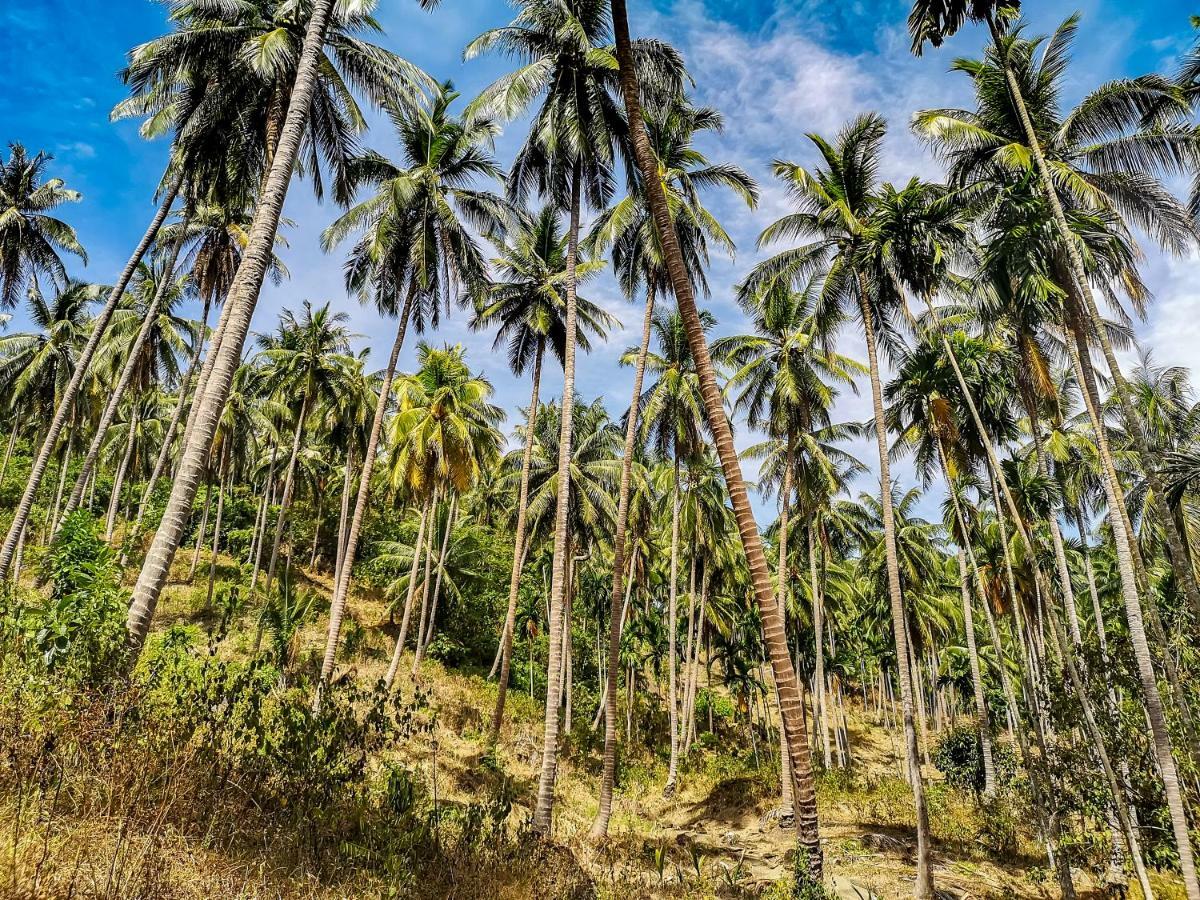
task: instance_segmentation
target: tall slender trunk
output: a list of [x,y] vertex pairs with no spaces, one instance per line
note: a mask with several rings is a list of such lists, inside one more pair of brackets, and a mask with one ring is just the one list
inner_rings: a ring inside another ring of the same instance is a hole
[[[622,604],[623,582],[625,575],[626,541],[632,480],[633,455],[636,447],[641,397],[655,305],[655,291],[652,283],[648,283],[641,340],[635,364],[631,403],[627,417],[613,546],[613,571],[610,596],[609,663],[604,696],[605,720],[605,737],[598,813],[589,833],[597,841],[606,838],[612,810],[612,799],[616,770],[617,687],[621,634],[629,593]],[[635,554],[629,553],[631,563]],[[629,584],[633,581],[631,568]]]
[[198,566],[201,550],[204,544],[213,497],[213,483],[212,472],[210,468],[206,487],[205,500],[201,519],[197,531],[197,535],[187,580],[188,584],[193,583]]
[[663,793],[665,797],[673,796],[676,788],[678,765],[677,648],[677,591],[679,556],[679,540],[681,496],[679,449],[676,445],[673,456],[672,511],[671,518],[667,632],[668,630],[668,716],[670,735],[670,750],[668,774]]
[[339,575],[331,604],[330,620],[319,682],[314,697],[314,708],[319,706],[323,693],[332,675],[352,572],[370,495],[370,483],[384,420],[390,399],[398,358],[402,349],[414,301],[416,285],[411,283],[398,321],[396,335],[382,381],[362,464],[354,510],[343,548]]
[[798,843],[806,858],[810,877],[819,883],[824,875],[811,756],[806,736],[800,694],[788,649],[784,625],[775,601],[773,585],[745,483],[689,278],[642,116],[640,91],[630,38],[625,0],[613,0],[611,7],[621,88],[636,162],[643,179],[655,228],[695,362],[705,409],[727,485],[763,624],[764,634],[774,676],[780,695],[780,705],[792,760],[797,809],[796,824]]
[[712,432],[749,568],[780,701],[796,789],[797,814],[796,819],[797,841],[807,860],[811,879],[820,883],[824,869],[816,805],[816,789],[796,674],[787,647],[786,636],[758,529],[720,392],[696,302],[676,233],[642,116],[642,108],[625,0],[612,0],[613,33],[616,38],[620,82],[637,167],[641,175],[658,237],[694,359],[708,422]]
[[426,530],[425,561],[422,582],[422,595],[420,616],[415,634],[414,647],[414,661],[411,671],[413,678],[418,674],[418,663],[421,652],[421,642],[424,635],[428,613],[430,597],[430,585],[432,574],[432,565],[434,553],[434,539],[437,532],[437,510],[439,499],[438,492],[435,491],[430,520]]
[[930,853],[930,830],[914,722],[914,704],[922,699],[914,696],[910,653],[907,635],[906,616],[901,592],[885,417],[872,311],[860,276],[858,281],[860,306],[869,362],[875,431],[880,468],[881,499],[887,575],[893,632],[897,655],[906,758],[915,805],[917,826],[917,870],[913,896],[919,900],[932,900],[934,892]]
[[502,726],[510,677],[516,612],[521,572],[524,564],[529,487],[534,441],[534,427],[536,422],[545,345],[543,340],[539,340],[533,363],[531,396],[528,408],[521,470],[515,533],[506,612],[500,638],[498,691],[489,734],[489,746],[496,746]]
[[137,653],[142,647],[186,523],[186,517],[199,484],[218,419],[227,399],[231,383],[272,254],[283,205],[309,115],[325,37],[335,0],[313,0],[312,10],[297,67],[296,79],[278,147],[257,206],[248,242],[230,292],[226,331],[203,394],[197,397],[193,429],[182,447],[179,468],[167,507],[135,585],[127,622],[130,647]]
[[254,592],[261,566],[268,513],[275,484],[275,469],[277,461],[278,443],[277,435],[272,440],[272,447],[268,470],[264,484],[260,514],[256,520],[255,527],[255,532],[252,542],[252,574],[250,584],[250,591]]
[[[202,311],[200,332],[190,360],[187,373],[181,384],[170,422],[166,428],[156,461],[143,489],[134,524],[130,533],[134,541],[140,535],[145,514],[158,482],[166,468],[188,397],[199,366],[211,304],[210,297],[206,294]],[[214,357],[214,352],[224,328],[228,303],[220,316],[217,331],[213,337],[213,344],[205,361],[205,370],[196,386],[197,397],[203,392],[204,375],[208,372],[208,364]],[[123,566],[130,542],[126,541],[126,549],[121,556]]]
[[456,522],[458,511],[458,495],[452,495],[447,521],[439,554],[428,623],[424,636],[418,647],[414,668],[424,656],[428,646],[434,635],[442,583],[446,565],[450,537]]
[[292,446],[284,480],[283,493],[276,521],[271,554],[266,574],[265,589],[269,594],[276,569],[288,510],[291,502],[295,484],[295,476],[298,457],[305,430],[310,404],[310,394],[306,391],[302,401],[295,427]]
[[825,649],[823,637],[824,627],[824,611],[823,594],[818,576],[817,563],[818,542],[815,536],[814,525],[810,522],[807,532],[810,587],[812,593],[815,667],[814,675],[813,710],[814,725],[819,728],[821,733],[820,744],[822,748],[824,769],[828,771],[832,766],[832,758],[829,737],[828,707],[826,694]]
[[568,507],[570,495],[570,468],[572,444],[577,330],[577,307],[576,280],[581,207],[581,162],[577,158],[572,165],[569,233],[565,280],[565,328],[564,377],[557,466],[557,489],[550,599],[549,644],[543,749],[533,824],[534,831],[545,836],[550,835],[557,772],[559,729],[559,671],[561,664],[564,609],[568,600],[566,593],[567,570],[570,563],[568,541]]
[[190,212],[184,215],[180,236],[172,244],[162,276],[119,376],[116,386],[112,388],[66,506],[64,517],[77,508],[81,501],[89,478],[98,459],[105,435],[115,416],[120,402],[129,388],[156,321],[164,298],[173,278],[178,258],[185,240],[190,219]]
[[[78,423],[78,417],[73,417],[63,450],[58,481],[51,520],[50,538],[56,533],[60,520],[60,513],[62,505],[62,500]],[[65,518],[66,512],[61,516]]]
[[218,496],[210,559],[206,603],[206,607],[211,605],[214,594],[219,551],[226,495],[230,488],[230,459],[231,455],[228,442],[223,448],[220,474],[218,484]]
[[350,513],[349,504],[351,480],[354,466],[354,444],[352,438],[347,449],[337,531],[337,544],[335,557],[334,580],[334,590],[340,580]]
[[[786,632],[787,614],[787,602],[790,587],[789,548],[791,503],[794,489],[795,445],[794,429],[790,425],[787,430],[783,479],[780,494],[780,511],[779,522],[776,601]],[[780,754],[781,793],[780,821],[784,824],[790,824],[795,814],[794,804],[795,798],[791,761],[781,714],[779,732]],[[778,707],[780,701],[777,685],[773,692]]]
[[984,772],[984,797],[990,797],[996,793],[996,777],[992,746],[992,738],[975,634],[970,585],[965,552],[960,548],[958,554],[961,596],[964,618],[964,630],[966,634],[977,726],[980,736],[983,768]]
[[77,360],[69,382],[60,397],[52,421],[32,466],[29,477],[3,544],[0,548],[0,583],[7,577],[8,569],[31,512],[34,500],[60,434],[75,407],[75,401],[105,332],[131,278],[141,260],[154,240],[180,189],[183,176],[177,176],[169,188],[155,216],[126,265],[100,313],[95,317],[88,340]]
[[109,502],[105,533],[105,540],[111,542],[120,505],[121,492],[133,455],[139,418],[135,410],[128,424],[129,431],[126,444],[126,448],[115,478]]
[[7,472],[8,466],[14,450],[18,429],[17,425],[14,421],[10,426],[9,433],[9,437],[2,465],[0,465],[0,487],[4,483]]
[[309,568],[315,572],[323,522],[324,508],[324,494],[322,488],[318,486],[317,490],[316,507],[314,515],[314,527],[313,538],[310,549]]
[[423,505],[416,539],[413,546],[413,559],[411,564],[402,619],[392,659],[385,677],[385,686],[390,690],[395,678],[406,639],[414,601],[418,574],[420,570],[420,562],[425,542],[425,536],[430,517],[431,499],[427,498]]

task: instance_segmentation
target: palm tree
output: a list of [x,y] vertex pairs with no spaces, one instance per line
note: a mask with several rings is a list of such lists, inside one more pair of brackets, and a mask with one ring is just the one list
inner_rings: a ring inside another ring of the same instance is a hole
[[848,306],[857,313],[866,341],[880,470],[881,508],[888,590],[897,655],[908,769],[917,813],[918,850],[915,895],[921,900],[933,897],[928,818],[914,724],[914,696],[910,673],[903,661],[909,658],[899,567],[878,348],[895,351],[893,320],[903,302],[880,257],[887,247],[870,239],[871,218],[878,200],[879,188],[875,181],[886,124],[878,115],[865,113],[848,123],[831,143],[816,135],[809,136],[826,166],[812,172],[794,163],[776,161],[774,168],[798,208],[767,228],[759,238],[762,245],[791,238],[815,237],[814,242],[783,251],[759,265],[746,281],[746,291],[762,292],[777,284],[803,285],[814,272],[824,273],[819,304],[830,311],[825,314],[832,327]]
[[[529,481],[543,360],[547,345],[561,363],[565,357],[564,284],[567,274],[568,237],[562,233],[560,210],[553,204],[544,205],[532,222],[520,225],[508,243],[497,241],[498,256],[494,264],[499,280],[492,286],[485,304],[477,312],[471,327],[478,329],[498,326],[493,350],[506,343],[510,370],[519,377],[532,366],[532,389],[526,420],[507,609],[500,642],[498,694],[491,725],[490,744],[496,744],[502,724],[511,669],[512,642],[521,571],[525,556]],[[613,319],[599,307],[576,294],[577,341],[582,349],[589,350],[591,333],[602,338]],[[600,269],[601,262],[585,259],[576,264],[576,279],[579,284]]]
[[644,68],[638,69],[629,30],[625,0],[611,0],[611,10],[621,91],[629,125],[633,154],[647,193],[647,202],[696,364],[706,414],[725,476],[762,621],[765,640],[780,698],[781,715],[789,744],[798,810],[796,821],[799,843],[807,858],[809,876],[819,883],[823,872],[811,761],[796,678],[788,650],[783,618],[775,600],[773,586],[716,378],[686,265],[663,184],[657,178],[657,167],[642,116],[642,89],[640,83]]
[[11,309],[16,303],[20,292],[41,274],[58,284],[66,283],[67,275],[60,255],[68,252],[87,264],[87,256],[74,230],[65,222],[50,214],[64,203],[80,201],[82,195],[67,188],[61,178],[44,179],[46,170],[53,157],[41,152],[30,158],[24,146],[18,143],[11,143],[8,161],[0,159],[0,308]]
[[[988,17],[994,42],[984,62],[964,62],[961,68],[972,76],[980,103],[977,112],[949,110],[918,114],[918,128],[943,136],[958,180],[1008,183],[1034,176],[1057,240],[1049,242],[1046,267],[1062,299],[1068,351],[1095,432],[1110,511],[1126,613],[1139,676],[1189,899],[1200,898],[1200,890],[1170,737],[1145,634],[1130,533],[1124,520],[1125,501],[1105,432],[1087,341],[1098,342],[1110,371],[1125,426],[1133,438],[1153,496],[1174,573],[1194,609],[1200,609],[1200,594],[1181,533],[1162,500],[1165,495],[1155,459],[1132,402],[1131,394],[1092,294],[1091,281],[1105,279],[1106,271],[1094,264],[1095,278],[1089,278],[1077,236],[1067,218],[1101,217],[1122,233],[1131,225],[1147,231],[1159,244],[1180,253],[1195,236],[1187,209],[1164,188],[1159,179],[1185,173],[1197,155],[1193,127],[1179,119],[1188,109],[1163,80],[1151,77],[1118,81],[1102,86],[1064,116],[1057,98],[1077,20],[1069,18],[1046,43],[1001,33],[993,15]],[[1119,288],[1141,300],[1131,265],[1122,270]],[[970,152],[961,152],[964,126],[972,131]],[[1012,164],[1014,146],[1033,164]]]
[[[626,296],[632,300],[641,284],[647,291],[641,340],[635,360],[630,413],[627,417],[622,473],[614,535],[609,644],[609,660],[619,657],[626,551],[625,547],[635,449],[639,427],[638,403],[642,390],[657,295],[668,290],[668,279],[644,192],[635,181],[626,197],[603,215],[588,240],[599,249],[611,245],[614,265]],[[735,246],[716,218],[700,202],[700,189],[722,186],[737,195],[752,209],[757,203],[757,187],[749,175],[736,166],[711,164],[692,144],[698,132],[723,128],[719,112],[672,99],[646,121],[663,188],[671,199],[676,230],[683,240],[689,275],[694,285],[707,292],[706,268],[710,240],[732,256]],[[595,841],[607,836],[616,771],[616,716],[617,666],[610,665],[605,686],[605,745],[598,814],[589,833]]]
[[352,359],[348,356],[350,336],[343,325],[349,318],[345,312],[331,312],[329,304],[315,309],[305,300],[302,315],[298,318],[288,309],[281,313],[276,336],[262,352],[266,362],[265,377],[273,392],[300,403],[293,426],[293,442],[285,471],[283,490],[274,530],[273,544],[266,575],[266,589],[269,594],[275,572],[287,513],[293,494],[298,456],[305,437],[310,415],[320,404],[334,403],[352,367]]
[[[496,426],[503,420],[503,412],[489,402],[494,388],[483,376],[472,374],[466,363],[461,345],[436,349],[422,342],[418,348],[418,371],[404,378],[399,387],[399,409],[389,425],[390,484],[423,503],[422,521],[426,522],[438,495],[450,492],[464,494],[478,478],[480,473],[498,457],[501,438]],[[412,574],[397,642],[385,682],[388,689],[392,686],[406,640],[414,599]],[[419,529],[413,572],[421,555],[421,532],[429,531],[425,552],[427,573],[431,565],[433,528]]]
[[[131,649],[139,651],[144,642],[171,563],[181,541],[188,516],[205,467],[214,432],[242,354],[242,348],[261,288],[270,265],[283,205],[308,121],[323,56],[322,49],[333,11],[333,0],[313,0],[302,50],[297,61],[295,79],[276,151],[257,206],[250,237],[227,300],[223,341],[218,351],[210,353],[200,380],[205,387],[194,405],[194,425],[181,450],[180,464],[162,520],[134,587],[127,623]],[[0,549],[0,570],[6,558]]]
[[340,573],[332,599],[329,632],[315,704],[333,672],[344,609],[369,500],[371,479],[399,357],[410,321],[420,331],[436,326],[452,299],[479,299],[488,282],[486,260],[469,227],[485,235],[500,235],[506,228],[512,212],[499,196],[475,186],[479,180],[499,179],[502,174],[490,151],[498,128],[493,120],[475,115],[454,116],[449,109],[458,95],[449,84],[440,87],[426,106],[410,111],[393,105],[387,108],[403,153],[403,164],[396,164],[375,153],[367,153],[353,164],[354,182],[376,188],[378,193],[350,209],[327,229],[321,238],[327,251],[355,233],[360,233],[346,264],[346,285],[364,301],[370,298],[381,312],[397,318],[397,332],[383,377],[367,443]]
[[[485,89],[472,107],[496,111],[508,119],[519,116],[541,97],[528,137],[514,160],[509,182],[509,195],[520,200],[533,188],[569,212],[566,270],[564,385],[560,420],[559,483],[551,585],[550,653],[542,763],[533,827],[545,835],[551,830],[558,747],[558,672],[561,662],[562,626],[568,562],[566,558],[569,466],[571,457],[577,321],[576,278],[581,212],[585,192],[591,207],[603,208],[611,191],[611,171],[615,155],[614,141],[623,128],[616,98],[617,76],[612,50],[607,45],[607,3],[603,0],[568,0],[556,3],[522,0],[513,24],[489,31],[472,41],[464,53],[469,58],[495,49],[522,61],[522,66]],[[642,55],[653,84],[674,95],[680,91],[682,66],[676,54],[659,44],[645,44]]]

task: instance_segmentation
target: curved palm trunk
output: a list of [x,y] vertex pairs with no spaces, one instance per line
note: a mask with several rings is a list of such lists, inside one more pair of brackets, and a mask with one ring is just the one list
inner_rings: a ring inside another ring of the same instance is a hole
[[29,518],[35,498],[61,432],[71,415],[81,386],[110,321],[136,268],[154,240],[181,187],[182,175],[174,180],[150,225],[126,265],[100,313],[95,318],[89,338],[75,365],[71,378],[61,395],[49,428],[32,466],[29,477],[3,544],[0,548],[0,582],[5,579],[15,551]]
[[132,381],[174,273],[177,261],[185,239],[190,217],[185,215],[180,236],[172,245],[161,282],[158,286],[120,374],[116,386],[112,389],[66,505],[64,513],[64,518],[78,507],[99,456],[104,437],[116,414],[118,406]]
[[489,745],[494,747],[497,742],[503,721],[511,670],[512,653],[516,611],[519,592],[520,578],[525,556],[524,546],[527,527],[527,514],[530,476],[534,441],[534,429],[537,413],[545,342],[539,341],[534,360],[530,404],[528,410],[519,489],[513,561],[510,577],[506,615],[502,628],[498,660],[499,666],[498,692],[489,734]]
[[[589,833],[595,841],[606,838],[611,814],[616,765],[617,694],[621,635],[628,598],[624,585],[626,562],[626,531],[628,523],[634,451],[636,447],[640,408],[638,402],[642,392],[646,361],[651,334],[655,300],[654,286],[648,284],[641,341],[635,364],[631,404],[627,418],[613,547],[613,572],[610,597],[609,660],[604,699],[605,738],[598,813]],[[632,585],[632,572],[628,580]]]
[[671,533],[668,600],[668,704],[670,739],[670,753],[667,780],[663,792],[665,797],[672,797],[676,790],[679,748],[678,733],[677,676],[677,618],[680,512],[681,501],[679,447],[675,447],[673,466]]
[[256,209],[248,244],[228,299],[226,330],[203,394],[197,397],[194,428],[183,445],[178,470],[164,515],[135,584],[127,622],[130,645],[136,656],[145,640],[172,561],[179,546],[189,510],[199,484],[220,413],[224,407],[272,253],[283,206],[310,111],[324,39],[335,0],[314,0],[291,98],[278,149]]
[[551,833],[559,733],[559,703],[561,691],[560,671],[562,667],[565,608],[569,600],[566,590],[570,563],[568,536],[568,508],[570,493],[570,465],[572,444],[577,313],[576,277],[581,208],[581,164],[576,159],[571,176],[571,201],[566,276],[564,380],[557,466],[557,489],[552,570],[551,575],[547,686],[541,767],[533,824],[535,832],[547,836]]
[[288,511],[294,490],[296,465],[305,429],[310,399],[307,391],[302,401],[296,424],[291,451],[285,473],[283,492],[275,526],[272,549],[265,580],[265,590],[269,593],[275,573]]
[[899,573],[885,417],[872,311],[860,278],[860,306],[869,363],[875,431],[880,468],[881,499],[887,574],[894,640],[896,645],[906,757],[910,783],[913,791],[917,825],[917,872],[913,896],[919,900],[932,900],[934,892],[930,855],[929,824],[914,721],[914,705],[922,699],[914,696],[911,657]]
[[820,842],[811,754],[806,737],[799,689],[787,646],[786,636],[754,516],[689,279],[642,116],[638,76],[634,64],[625,0],[613,0],[611,7],[621,86],[637,165],[645,184],[651,213],[695,362],[708,422],[713,433],[762,618],[766,644],[780,697],[780,706],[792,761],[797,810],[796,825],[798,842],[807,859],[809,876],[819,883],[823,876],[823,858]]
[[416,539],[413,546],[413,559],[410,569],[405,603],[401,625],[393,655],[384,682],[386,688],[390,690],[396,676],[407,635],[415,595],[417,579],[422,552],[425,545],[425,536],[430,514],[430,501],[428,498],[423,505]]
[[323,692],[332,676],[353,566],[369,501],[371,477],[390,397],[399,355],[402,349],[415,295],[415,285],[411,283],[399,319],[396,336],[384,374],[361,469],[354,510],[342,552],[339,573],[332,600],[326,646],[317,690],[314,696],[314,709],[319,706]]

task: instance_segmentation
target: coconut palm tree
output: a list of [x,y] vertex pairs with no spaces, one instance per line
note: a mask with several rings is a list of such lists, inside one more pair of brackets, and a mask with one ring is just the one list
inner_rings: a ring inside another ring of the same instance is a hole
[[327,251],[357,233],[346,267],[346,286],[364,302],[371,300],[380,312],[397,318],[397,331],[383,377],[367,443],[339,578],[332,601],[329,632],[315,704],[333,671],[344,610],[369,499],[371,479],[399,357],[410,322],[420,332],[436,325],[453,300],[479,301],[489,281],[485,254],[471,230],[487,236],[500,236],[511,223],[512,210],[499,196],[479,186],[479,181],[499,180],[503,175],[491,152],[498,125],[486,116],[452,114],[451,107],[458,96],[450,84],[441,85],[426,104],[412,110],[389,105],[388,113],[402,151],[402,162],[395,163],[376,153],[367,153],[353,163],[355,184],[374,188],[377,193],[349,210],[326,230],[321,238]]
[[[615,141],[623,129],[617,98],[617,67],[608,40],[607,3],[603,0],[567,0],[561,3],[521,0],[513,24],[486,32],[469,44],[464,54],[469,58],[494,50],[521,61],[521,67],[486,88],[471,107],[489,110],[511,120],[538,103],[527,139],[518,152],[510,173],[509,192],[514,199],[523,199],[533,188],[568,212],[568,244],[566,280],[564,384],[560,423],[559,491],[551,583],[550,653],[543,754],[534,826],[541,834],[550,832],[557,767],[559,669],[561,662],[562,625],[568,563],[566,559],[569,467],[571,458],[577,321],[576,273],[583,198],[594,208],[604,207],[612,191],[611,174],[616,154]],[[643,41],[640,56],[651,85],[668,95],[680,93],[683,67],[676,53],[661,44]]]
[[[200,377],[205,388],[195,404],[191,432],[181,449],[180,464],[162,520],[134,587],[127,623],[130,644],[136,653],[142,646],[184,529],[207,459],[219,415],[227,397],[234,372],[240,363],[243,345],[257,300],[272,258],[282,207],[305,133],[323,55],[322,50],[331,19],[333,0],[313,0],[288,106],[276,151],[259,199],[246,250],[230,290],[222,346],[210,356]],[[0,548],[0,569],[5,556]]]
[[[526,550],[527,513],[530,471],[544,355],[548,346],[561,363],[565,358],[565,307],[563,287],[567,274],[568,236],[562,232],[561,213],[555,204],[544,205],[531,223],[523,223],[506,242],[497,241],[498,258],[493,262],[498,278],[472,322],[473,329],[498,328],[492,349],[498,349],[506,343],[510,370],[519,377],[531,368],[531,397],[527,412],[520,482],[518,487],[513,557],[506,614],[501,633],[497,699],[492,720],[490,742],[495,745],[502,724],[510,675],[513,632],[521,570]],[[576,293],[577,343],[585,351],[591,348],[591,335],[602,337],[614,321],[603,309]],[[576,283],[582,283],[601,269],[602,262],[586,258],[576,263]]]
[[[896,537],[878,347],[893,353],[897,346],[893,323],[904,302],[879,259],[886,247],[871,240],[870,228],[880,189],[875,181],[886,124],[877,114],[864,114],[847,123],[832,143],[816,135],[809,135],[825,166],[811,172],[795,163],[776,161],[774,170],[795,202],[796,210],[769,226],[759,238],[763,246],[783,240],[812,237],[813,242],[787,249],[758,265],[745,282],[745,290],[761,293],[778,284],[802,286],[814,272],[823,274],[819,303],[831,324],[849,312],[857,315],[866,341],[880,470],[880,500],[888,590],[898,660],[909,659]],[[917,813],[918,850],[915,895],[922,900],[933,896],[933,883],[929,855],[929,826],[914,723],[914,693],[907,665],[898,665],[908,769]]]
[[80,201],[82,195],[67,188],[61,178],[45,179],[45,173],[53,157],[41,152],[30,158],[23,144],[11,143],[7,160],[0,159],[0,308],[11,309],[17,302],[20,293],[41,274],[60,286],[68,280],[61,255],[65,253],[76,256],[86,264],[87,256],[74,231],[68,224],[51,214],[65,203]]
[[696,363],[707,420],[712,431],[738,525],[763,626],[764,636],[780,698],[781,713],[792,759],[797,807],[796,825],[800,846],[807,858],[809,876],[820,883],[823,871],[811,762],[794,668],[788,650],[784,623],[775,601],[770,575],[708,349],[687,268],[665,190],[657,177],[657,167],[642,116],[644,66],[639,68],[629,29],[625,0],[611,0],[611,11],[621,94],[625,105],[633,155],[647,193],[647,200],[670,279]]
[[[389,483],[406,495],[423,502],[422,520],[426,524],[437,497],[447,491],[464,494],[498,455],[501,439],[497,426],[503,419],[503,412],[489,402],[494,388],[483,376],[470,373],[461,345],[436,349],[422,342],[418,348],[418,372],[401,379],[398,410],[389,424]],[[390,688],[393,683],[404,647],[414,599],[412,574],[396,645],[385,683]],[[427,572],[431,566],[433,527],[419,529],[413,573],[421,556],[422,532],[429,532],[424,552]]]
[[348,356],[350,335],[343,324],[350,318],[343,312],[332,312],[329,304],[315,308],[305,300],[300,318],[287,309],[281,313],[276,335],[261,352],[266,364],[265,378],[272,392],[299,402],[293,425],[293,441],[284,476],[283,491],[274,529],[273,543],[266,575],[266,589],[269,593],[276,568],[287,512],[293,495],[297,462],[311,414],[321,404],[334,403],[351,371],[354,361]]

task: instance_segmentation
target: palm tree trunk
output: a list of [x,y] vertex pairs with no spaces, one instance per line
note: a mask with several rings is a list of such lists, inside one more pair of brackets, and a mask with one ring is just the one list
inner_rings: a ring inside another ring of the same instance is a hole
[[351,480],[354,466],[354,444],[352,439],[347,450],[337,530],[337,544],[335,557],[334,580],[334,590],[340,580],[350,513],[349,504]]
[[439,556],[433,590],[428,625],[423,639],[418,649],[418,662],[423,658],[427,648],[434,635],[442,582],[448,555],[448,548],[450,536],[455,525],[458,513],[458,497],[456,493],[452,497],[445,530]]
[[[785,462],[780,497],[776,602],[786,630],[787,614],[787,602],[790,584],[789,557],[790,517],[795,461],[795,437],[793,428],[789,425],[786,439]],[[795,798],[794,781],[786,733],[781,713],[779,730],[780,752],[781,792],[780,823],[786,825],[791,825],[795,814],[794,802]],[[778,706],[780,702],[777,684],[773,692]],[[809,533],[811,539],[811,527]]]
[[396,675],[406,639],[414,601],[418,574],[420,570],[420,562],[425,542],[425,536],[430,516],[431,498],[427,498],[423,504],[418,531],[413,547],[413,560],[411,564],[403,614],[395,648],[391,662],[385,678],[385,687],[390,690]]
[[693,355],[708,420],[718,452],[752,580],[774,676],[780,695],[780,703],[792,761],[797,807],[796,825],[799,847],[806,857],[810,877],[819,883],[824,875],[811,756],[805,733],[800,695],[787,646],[785,628],[775,600],[770,574],[704,334],[696,303],[642,116],[640,91],[630,38],[625,0],[613,0],[611,7],[621,87],[637,166],[642,176],[655,227]]
[[428,615],[431,592],[430,587],[432,575],[432,567],[434,555],[434,540],[437,530],[437,516],[438,498],[435,493],[431,519],[427,528],[425,554],[424,574],[422,581],[422,594],[421,611],[417,628],[414,638],[414,656],[411,674],[414,678],[418,675],[419,664],[422,654],[422,643],[428,619]]
[[215,588],[216,574],[226,494],[230,488],[230,448],[227,442],[222,451],[221,471],[219,475],[217,509],[215,518],[207,587],[206,607],[211,605]]
[[194,428],[182,447],[179,470],[162,520],[135,585],[128,617],[128,639],[135,656],[143,645],[172,561],[179,546],[189,510],[201,478],[218,419],[225,404],[272,253],[282,209],[308,118],[324,41],[335,0],[314,0],[280,143],[255,212],[249,240],[230,293],[226,331],[202,396],[197,396]]
[[179,238],[172,243],[162,277],[121,371],[116,386],[112,388],[66,506],[64,517],[76,509],[82,500],[88,480],[98,459],[105,435],[116,414],[118,406],[132,382],[167,291],[174,275],[176,264],[186,238],[190,217],[190,211],[184,214]]
[[[617,688],[621,634],[628,596],[623,603],[626,549],[626,541],[632,480],[633,457],[636,447],[641,395],[651,333],[655,302],[655,290],[651,282],[647,287],[642,335],[635,366],[630,410],[627,417],[613,546],[613,572],[610,597],[609,668],[605,684],[604,706],[606,727],[598,814],[591,827],[590,834],[593,840],[600,841],[606,837],[612,810],[612,798],[616,769]],[[628,580],[632,586],[632,571]]]
[[271,454],[263,490],[260,514],[256,520],[254,539],[251,553],[253,561],[250,591],[254,592],[261,566],[268,513],[271,500],[275,485],[275,469],[277,461],[278,443],[277,435],[272,440]]
[[294,490],[297,461],[304,434],[309,409],[310,397],[306,390],[297,418],[289,460],[285,473],[283,492],[275,526],[272,550],[266,574],[265,589],[269,594],[275,573],[288,510]]
[[983,793],[985,797],[993,797],[996,789],[996,776],[992,748],[992,740],[977,645],[975,637],[971,593],[965,552],[960,548],[958,554],[960,578],[960,588],[964,617],[964,629],[966,634],[977,726],[980,735],[984,776],[984,786]]
[[309,569],[315,571],[323,521],[324,507],[324,494],[319,486],[317,492],[313,538],[310,549],[310,554]]
[[198,527],[196,541],[187,579],[188,584],[193,583],[198,566],[201,550],[204,544],[213,497],[213,482],[211,469],[208,474],[204,505],[201,520]]
[[[60,521],[60,514],[66,478],[69,470],[71,455],[78,424],[78,416],[72,418],[67,438],[63,451],[51,522],[49,538],[52,538],[57,531]],[[63,519],[67,514],[62,514]]]
[[137,423],[137,415],[135,410],[128,424],[129,431],[126,446],[113,486],[108,508],[105,533],[105,540],[111,542],[114,531],[116,519],[120,504],[121,490],[132,459],[136,437]]
[[0,487],[4,483],[10,460],[14,450],[18,428],[14,421],[10,426],[9,433],[9,437],[2,465],[0,465]]
[[343,549],[339,575],[331,604],[330,620],[320,677],[314,697],[314,709],[319,706],[323,692],[332,676],[353,566],[369,501],[371,478],[384,421],[389,403],[399,355],[402,349],[415,296],[416,286],[415,281],[410,285],[398,322],[396,336],[384,374],[360,473],[358,490],[353,514]]
[[544,350],[544,341],[539,340],[533,363],[531,395],[527,415],[518,500],[516,524],[506,612],[500,639],[498,692],[489,734],[489,746],[494,747],[498,741],[503,720],[511,669],[512,646],[521,573],[524,561],[529,487],[534,440],[534,429],[537,415]]
[[824,611],[823,594],[818,576],[817,563],[817,543],[813,525],[810,521],[807,531],[810,585],[813,607],[814,657],[815,664],[813,700],[814,704],[814,722],[820,728],[824,767],[827,772],[832,766],[832,759],[829,735],[828,710],[826,692],[824,629]]
[[564,374],[557,469],[557,489],[550,599],[549,643],[543,748],[533,826],[535,832],[547,837],[551,833],[559,734],[559,670],[561,665],[564,610],[567,601],[566,592],[567,569],[570,564],[568,541],[568,513],[575,385],[575,359],[577,335],[577,309],[576,278],[581,208],[581,161],[575,159],[571,174],[570,216],[565,281],[566,288]]
[[673,796],[676,788],[678,763],[677,648],[677,591],[679,556],[679,541],[681,496],[679,451],[676,445],[673,456],[672,510],[671,519],[667,633],[668,631],[668,714],[670,734],[670,751],[668,775],[663,793],[665,798]]
[[180,189],[183,180],[181,175],[174,179],[149,227],[137,246],[108,297],[104,306],[93,322],[91,333],[85,346],[76,361],[70,380],[61,395],[49,428],[32,466],[26,485],[4,542],[0,547],[0,583],[7,575],[9,566],[32,510],[34,500],[60,434],[75,406],[75,402],[91,363],[111,319],[136,268],[154,240]]
[[930,831],[914,722],[914,703],[922,700],[914,695],[910,653],[907,635],[906,618],[900,584],[885,416],[874,329],[873,314],[860,276],[858,284],[860,306],[869,362],[875,431],[880,468],[881,499],[887,574],[893,631],[897,655],[906,758],[916,811],[917,829],[917,871],[914,893],[915,900],[932,900],[934,892],[930,855]]

